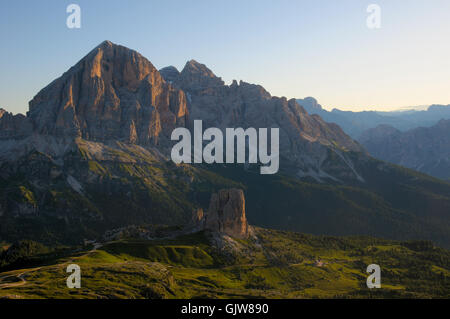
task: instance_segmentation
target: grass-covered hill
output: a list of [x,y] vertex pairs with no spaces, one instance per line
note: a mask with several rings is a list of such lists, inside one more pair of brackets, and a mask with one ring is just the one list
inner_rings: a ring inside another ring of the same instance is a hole
[[[185,235],[172,239],[139,240],[129,238],[107,243],[95,250],[86,248],[69,253],[65,250],[59,252],[55,251],[24,257],[20,268],[0,270],[0,297],[15,298],[327,298],[450,298],[450,251],[436,247],[429,242],[401,242],[362,237],[326,237],[256,228],[254,238],[244,241],[225,238],[221,250],[212,245],[210,234],[200,233]],[[66,267],[73,263],[79,264],[82,274],[82,288],[69,290],[66,285]],[[382,289],[368,289],[366,285],[366,267],[374,263],[381,266]]]

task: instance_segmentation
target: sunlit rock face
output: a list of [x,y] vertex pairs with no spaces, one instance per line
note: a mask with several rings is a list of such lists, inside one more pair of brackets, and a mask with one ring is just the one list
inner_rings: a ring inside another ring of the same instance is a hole
[[[75,137],[94,142],[122,142],[140,145],[149,148],[155,146],[164,156],[169,156],[173,143],[170,139],[172,131],[179,126],[193,129],[193,120],[202,120],[204,128],[215,127],[223,131],[227,128],[279,128],[279,145],[280,171],[301,178],[307,178],[322,182],[364,182],[364,178],[355,168],[355,162],[367,158],[364,149],[341,130],[337,125],[325,122],[317,115],[310,115],[293,99],[274,97],[261,86],[240,81],[227,85],[205,65],[193,60],[188,61],[180,73],[175,67],[168,67],[158,71],[146,58],[131,49],[105,41],[95,48],[73,67],[38,93],[31,102],[27,117],[3,115],[6,120],[0,120],[0,136],[19,138],[30,135],[39,136],[27,142],[27,149],[35,148],[44,149],[49,148],[41,141],[56,139],[53,144],[69,144]],[[19,145],[0,141],[9,154],[13,153],[10,149]],[[268,139],[269,148],[273,141]]]
[[30,103],[29,117],[33,122],[38,133],[43,134],[81,137],[92,140],[103,141],[112,139],[141,144],[156,144],[167,139],[174,128],[185,125],[188,114],[185,95],[180,89],[175,89],[163,79],[154,66],[145,58],[138,53],[125,47],[113,44],[109,41],[105,41],[93,50],[72,68],[37,94]]
[[245,211],[245,200],[243,191],[239,189],[224,189],[212,195],[208,211],[204,217],[204,228],[210,231],[222,233],[237,238],[248,238],[249,234],[249,226],[247,222]]

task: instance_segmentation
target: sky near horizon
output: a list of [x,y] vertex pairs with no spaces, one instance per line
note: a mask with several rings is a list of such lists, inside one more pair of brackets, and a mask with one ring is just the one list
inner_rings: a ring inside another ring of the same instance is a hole
[[[38,91],[65,72],[102,41],[107,40],[137,50],[159,68],[172,65],[181,70],[187,60],[194,59],[205,64],[228,84],[234,79],[262,85],[273,95],[294,98],[314,97],[327,109],[337,108],[347,110],[392,110],[407,106],[438,104],[450,104],[450,0],[413,0],[403,1],[381,0],[322,0],[312,1],[290,0],[194,0],[135,0],[131,1],[111,0],[43,0],[39,1],[19,0],[0,0],[0,107],[14,113],[25,113],[28,109],[28,103]],[[81,29],[68,29],[66,8],[73,2],[81,7]],[[381,29],[368,29],[366,22],[368,16],[367,7],[373,3],[381,7]]]

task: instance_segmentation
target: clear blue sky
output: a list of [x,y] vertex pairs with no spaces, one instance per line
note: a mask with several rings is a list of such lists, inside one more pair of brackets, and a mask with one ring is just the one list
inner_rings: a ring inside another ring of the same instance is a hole
[[[450,103],[450,0],[369,1],[361,0],[318,0],[314,1],[286,0],[185,0],[181,1],[155,0],[68,0],[0,0],[0,106],[12,112],[26,112],[29,100],[42,88],[60,75],[102,41],[107,39],[139,51],[158,68],[172,64],[181,70],[186,61],[193,58],[207,65],[228,83],[234,79],[261,84],[273,95],[300,98],[313,95],[326,107],[358,110],[397,108],[402,106]],[[79,4],[82,10],[82,29],[76,30],[66,28],[66,7],[71,3]],[[372,3],[380,4],[382,29],[371,30],[366,27],[367,6]]]

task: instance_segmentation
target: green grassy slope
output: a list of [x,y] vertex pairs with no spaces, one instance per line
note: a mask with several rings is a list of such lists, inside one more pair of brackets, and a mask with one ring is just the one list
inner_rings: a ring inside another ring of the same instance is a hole
[[[257,239],[235,242],[239,248],[225,254],[212,247],[203,233],[199,233],[174,239],[147,241],[129,239],[107,244],[97,250],[78,253],[71,257],[63,257],[53,264],[39,267],[21,269],[0,273],[0,297],[29,298],[361,298],[450,298],[450,251],[435,247],[428,242],[400,242],[358,237],[343,238],[316,236],[256,228]],[[67,289],[65,281],[67,277],[65,270],[69,263],[77,263],[82,269],[82,289]],[[369,290],[366,286],[366,267],[373,263],[380,265],[382,273],[382,289]],[[19,283],[19,286],[4,286],[9,284]]]

